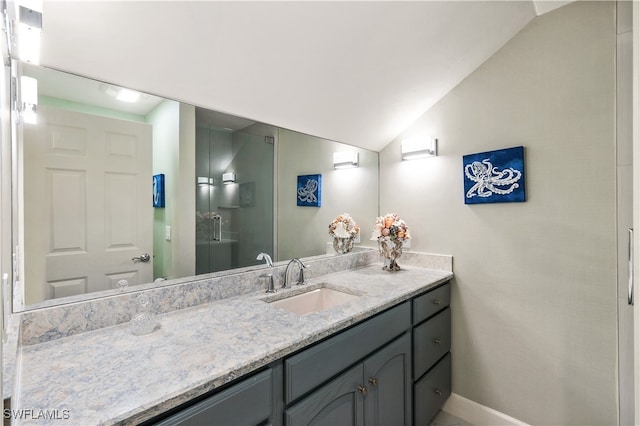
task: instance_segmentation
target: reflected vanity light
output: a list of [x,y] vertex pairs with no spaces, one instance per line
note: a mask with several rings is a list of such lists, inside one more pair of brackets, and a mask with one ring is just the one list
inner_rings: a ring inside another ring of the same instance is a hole
[[197,176],[197,184],[200,185],[208,185],[213,186],[213,178],[199,176],[198,178]]
[[223,173],[222,178],[223,184],[228,184],[235,183],[236,181],[236,177],[235,173],[231,172],[226,172],[228,173]]
[[21,103],[19,107],[19,113],[23,123],[36,124],[37,120],[36,109],[37,111],[38,97],[38,83],[36,79],[28,76],[20,76],[20,89]]
[[19,20],[17,32],[17,41],[20,59],[33,64],[39,64],[40,54],[40,42],[42,27],[42,13],[23,6],[19,6]]
[[334,169],[355,168],[359,166],[359,157],[358,152],[354,151],[342,151],[333,153],[333,163]]
[[403,139],[401,142],[401,154],[402,160],[409,160],[437,156],[437,139],[428,137],[429,138],[421,137],[413,137],[411,138]]

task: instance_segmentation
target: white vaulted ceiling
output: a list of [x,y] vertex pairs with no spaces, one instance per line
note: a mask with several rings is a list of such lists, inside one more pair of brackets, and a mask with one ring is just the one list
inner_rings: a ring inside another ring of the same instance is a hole
[[565,3],[520,1],[309,2],[113,1],[57,1],[44,1],[43,11],[42,64],[255,120],[375,150],[382,148],[502,46],[535,17]]

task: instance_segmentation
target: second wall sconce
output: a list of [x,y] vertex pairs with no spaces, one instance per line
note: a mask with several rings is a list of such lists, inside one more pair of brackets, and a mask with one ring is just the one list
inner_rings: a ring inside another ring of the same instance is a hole
[[437,156],[437,139],[433,138],[417,137],[413,137],[411,138],[403,139],[401,142],[401,154],[402,160],[409,160],[428,157]]
[[223,184],[228,184],[235,183],[236,181],[236,177],[235,173],[231,172],[226,172],[228,173],[223,173],[222,178]]
[[333,153],[333,163],[334,169],[355,168],[359,166],[359,157],[358,152],[354,151],[342,151]]

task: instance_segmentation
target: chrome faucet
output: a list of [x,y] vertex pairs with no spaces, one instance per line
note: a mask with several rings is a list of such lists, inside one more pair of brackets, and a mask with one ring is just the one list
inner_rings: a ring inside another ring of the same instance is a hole
[[296,263],[300,266],[298,280],[295,284],[300,285],[306,284],[304,276],[304,270],[307,266],[298,258],[293,258],[287,265],[286,269],[285,269],[282,288],[286,288],[288,280],[288,272],[289,268],[292,263]]
[[[270,273],[261,275],[261,277],[266,277],[269,279],[267,288],[266,293],[274,293],[276,292],[273,275],[272,273]],[[257,257],[256,260],[265,260],[267,266],[272,267],[274,266],[273,262],[269,254],[261,252]]]
[[272,267],[274,266],[272,259],[269,254],[262,252],[260,253],[259,253],[256,259],[257,260],[263,260],[263,258],[266,262],[267,266]]

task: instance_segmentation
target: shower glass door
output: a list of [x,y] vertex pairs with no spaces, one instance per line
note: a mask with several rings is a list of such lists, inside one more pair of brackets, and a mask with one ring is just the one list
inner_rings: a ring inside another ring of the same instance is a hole
[[274,244],[273,219],[274,146],[276,129],[265,125],[249,125],[238,130],[227,127],[221,128],[209,123],[197,122],[196,130],[196,275],[252,265],[256,265],[256,255],[261,252],[272,253]]

